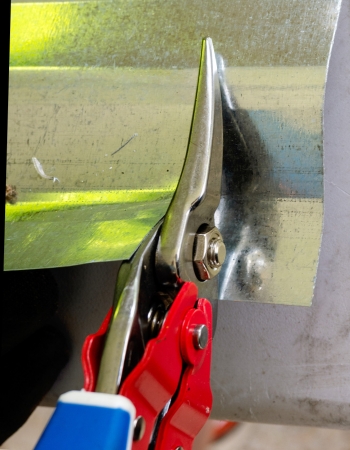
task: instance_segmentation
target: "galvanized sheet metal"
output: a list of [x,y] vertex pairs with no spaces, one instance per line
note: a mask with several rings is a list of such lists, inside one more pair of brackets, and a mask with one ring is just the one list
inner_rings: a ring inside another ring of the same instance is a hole
[[[341,0],[275,1],[190,1],[143,2],[139,0],[127,2],[12,3],[10,89],[7,182],[16,186],[18,202],[6,205],[5,269],[49,267],[128,258],[151,227],[164,214],[180,174],[185,154],[194,97],[201,38],[208,34],[224,60],[224,73],[236,120],[244,136],[248,151],[246,155],[237,155],[232,147],[233,167],[228,167],[223,202],[218,215],[230,251],[221,279],[221,299],[308,305],[311,301],[322,228],[323,190],[322,108],[327,62]],[[39,176],[33,165],[32,156],[37,158],[48,176],[58,177],[60,183]],[[132,141],[118,150],[133,135]]]

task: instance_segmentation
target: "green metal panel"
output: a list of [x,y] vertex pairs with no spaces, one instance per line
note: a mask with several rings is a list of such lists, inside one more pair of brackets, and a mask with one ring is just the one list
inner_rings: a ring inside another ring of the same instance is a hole
[[[237,199],[237,213],[232,219],[227,266],[223,271],[222,298],[306,305],[311,301],[322,229],[323,193],[322,105],[328,58],[341,0],[263,0],[173,1],[116,0],[112,1],[12,3],[8,137],[7,183],[16,187],[17,203],[6,205],[5,270],[60,266],[128,258],[151,228],[165,213],[180,175],[186,151],[196,85],[201,38],[211,36],[216,51],[224,58],[226,82],[248,145],[254,180],[240,186],[231,196]],[[258,248],[263,248],[262,284],[244,289],[236,268],[239,254],[250,254]],[[39,161],[43,171],[40,176],[33,163],[33,156]],[[239,178],[243,172],[238,169],[232,173]]]

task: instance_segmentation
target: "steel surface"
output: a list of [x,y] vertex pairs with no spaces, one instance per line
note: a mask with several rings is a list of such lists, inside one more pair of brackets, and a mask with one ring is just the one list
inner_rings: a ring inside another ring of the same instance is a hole
[[[216,219],[223,225],[228,257],[220,275],[221,299],[307,305],[311,303],[321,240],[323,209],[323,164],[322,113],[327,64],[341,0],[274,1],[260,0],[252,4],[244,0],[143,2],[135,0],[131,2],[77,2],[13,3],[11,18],[11,55],[8,142],[7,183],[17,187],[17,204],[6,204],[5,266],[7,270],[68,265],[129,258],[146,234],[165,212],[182,170],[191,123],[201,39],[210,35],[217,52],[222,56],[228,106],[244,137],[247,151],[230,152],[230,138],[233,143],[236,136],[226,134],[226,182],[223,202]],[[59,182],[41,176],[34,167],[33,156],[39,161],[46,176],[59,178]],[[135,201],[123,201],[131,192]]]

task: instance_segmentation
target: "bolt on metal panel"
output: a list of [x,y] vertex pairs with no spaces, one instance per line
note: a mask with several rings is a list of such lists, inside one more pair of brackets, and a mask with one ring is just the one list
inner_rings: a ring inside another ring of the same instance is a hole
[[[202,36],[210,36],[222,60],[223,95],[226,101],[224,138],[225,142],[223,199],[216,216],[227,250],[227,257],[220,274],[220,298],[232,300],[311,305],[322,231],[323,209],[323,161],[322,116],[324,88],[329,54],[341,0],[257,1],[253,4],[242,0],[145,2],[135,0],[131,2],[12,2],[7,178],[10,192],[15,191],[16,203],[6,205],[5,270],[61,266],[128,258],[167,209],[182,169],[190,127]],[[237,145],[239,133],[243,136],[244,144]]]

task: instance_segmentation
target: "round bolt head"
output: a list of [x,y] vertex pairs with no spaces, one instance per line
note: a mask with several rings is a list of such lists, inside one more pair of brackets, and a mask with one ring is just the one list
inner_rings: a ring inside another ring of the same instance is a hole
[[138,441],[141,440],[145,432],[146,426],[146,422],[143,416],[138,416],[134,421],[134,432],[133,439],[134,441]]
[[202,324],[197,326],[196,327],[193,334],[194,340],[194,344],[196,349],[201,350],[205,349],[208,343],[208,330],[207,326]]
[[162,308],[159,304],[159,306],[150,310],[148,316],[148,321],[150,332],[152,338],[157,336],[163,323],[164,317],[165,317],[165,313],[164,308]]
[[208,228],[203,231],[196,234],[194,249],[194,266],[196,274],[199,280],[204,281],[212,278],[220,272],[223,263],[224,263],[226,255],[226,249],[220,231],[215,227]]
[[209,243],[208,256],[209,263],[211,267],[212,268],[216,268],[221,267],[225,260],[226,256],[226,248],[224,242],[219,238],[215,238]]

